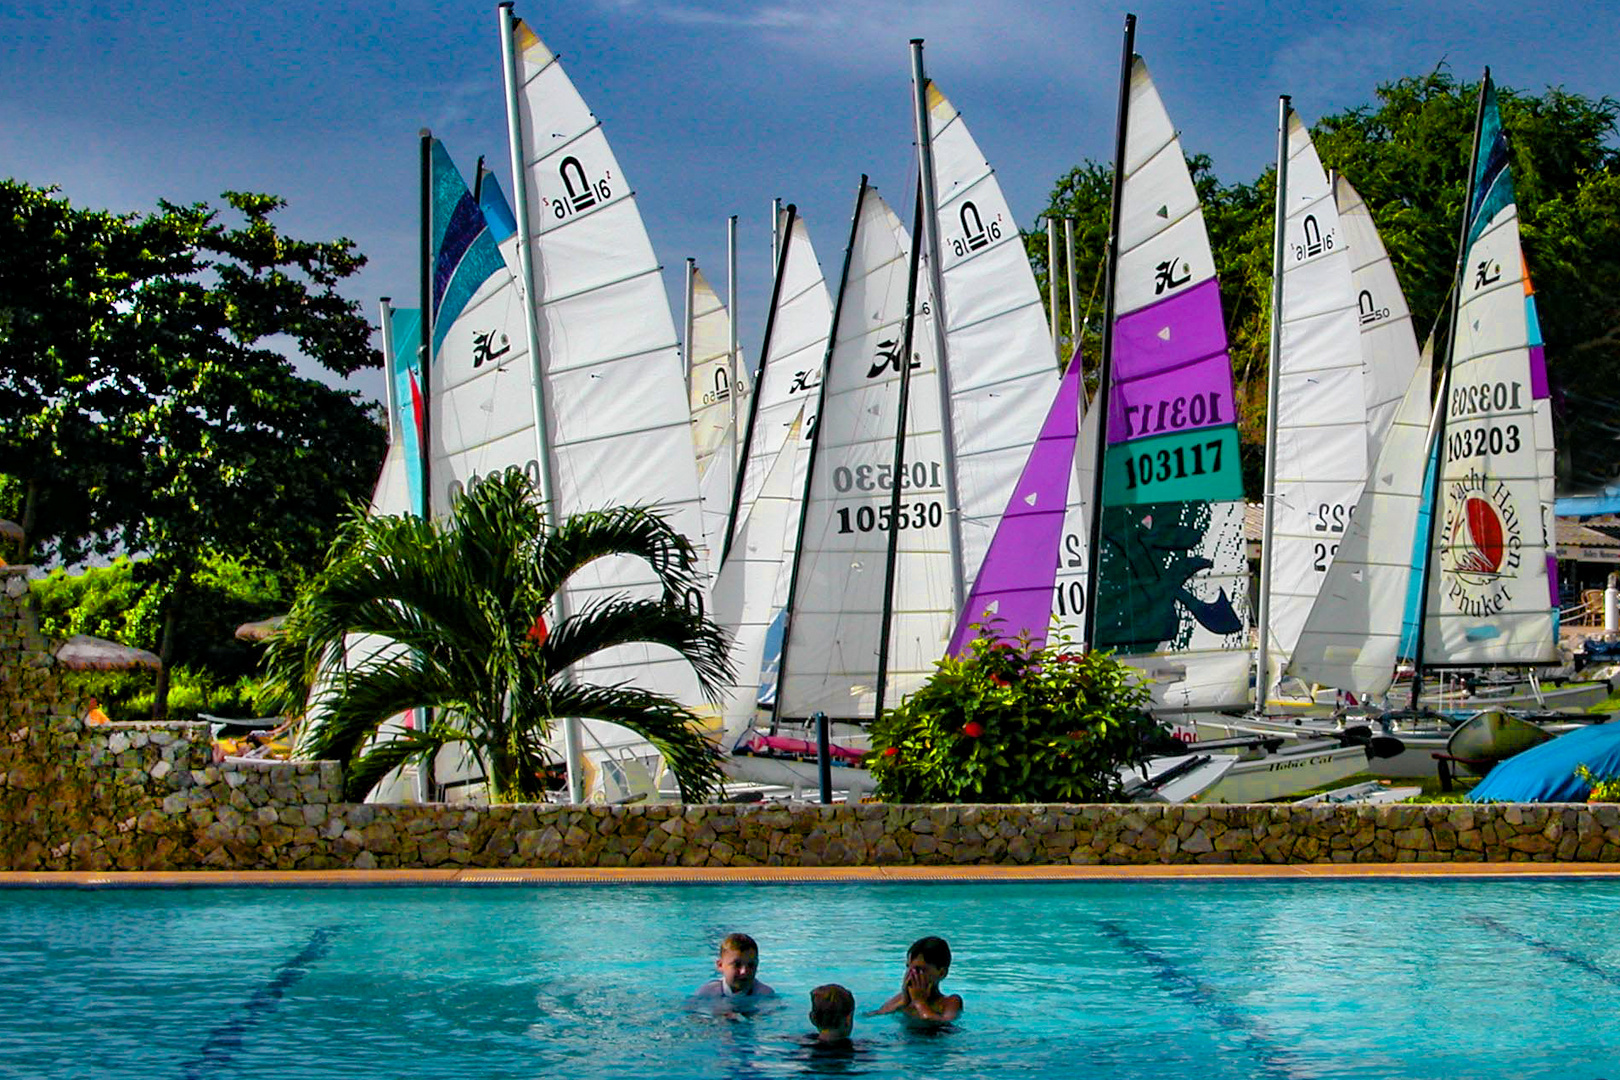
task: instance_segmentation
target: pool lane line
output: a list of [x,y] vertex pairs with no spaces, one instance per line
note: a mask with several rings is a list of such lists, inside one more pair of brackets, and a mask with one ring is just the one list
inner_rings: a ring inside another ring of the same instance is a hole
[[182,1064],[182,1080],[198,1080],[228,1065],[242,1047],[243,1038],[250,1029],[268,1020],[290,988],[300,981],[312,966],[330,952],[330,941],[339,928],[333,926],[316,928],[300,952],[276,969],[272,977],[245,1001],[237,1016],[215,1028],[202,1045],[198,1057]]
[[1241,1037],[1265,1074],[1295,1080],[1299,1077],[1318,1074],[1299,1063],[1298,1055],[1276,1044],[1275,1039],[1253,1018],[1222,1000],[1222,990],[1204,982],[1160,952],[1134,939],[1122,926],[1112,920],[1102,919],[1097,923],[1103,934],[1148,966],[1155,979],[1166,986],[1170,994],[1188,1004],[1223,1028]]
[[1611,985],[1620,986],[1620,975],[1603,968],[1588,957],[1574,950],[1532,936],[1502,923],[1493,917],[1478,915],[1465,915],[1465,921],[1487,928],[1502,936],[1525,945],[1534,950],[1577,968]]
[[1326,879],[1491,878],[1620,878],[1620,863],[1462,862],[1456,863],[1056,865],[984,866],[718,867],[489,868],[251,871],[0,871],[0,890],[34,888],[96,889],[149,888],[420,886],[790,883],[835,882],[1023,882]]

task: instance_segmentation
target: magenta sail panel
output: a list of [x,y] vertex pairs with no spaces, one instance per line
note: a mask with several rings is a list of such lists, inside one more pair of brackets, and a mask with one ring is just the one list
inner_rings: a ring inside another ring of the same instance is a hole
[[1228,354],[1223,351],[1209,355],[1178,367],[1125,382],[1116,382],[1109,399],[1108,443],[1112,445],[1152,436],[1231,424],[1236,420],[1232,372]]
[[993,639],[1011,641],[1026,633],[1036,648],[1044,645],[1047,635],[1078,430],[1079,389],[1082,365],[1077,358],[1072,359],[1060,383],[1053,403],[990,544],[947,649],[947,655],[962,656],[975,636],[974,623],[986,624]]
[[1211,278],[1184,293],[1118,317],[1113,330],[1113,381],[1116,391],[1121,384],[1177,368],[1227,350],[1218,279]]

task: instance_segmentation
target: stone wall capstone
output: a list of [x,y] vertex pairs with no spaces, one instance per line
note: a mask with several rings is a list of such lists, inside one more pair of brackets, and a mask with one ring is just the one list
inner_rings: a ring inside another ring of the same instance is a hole
[[1110,805],[1040,806],[760,805],[496,806],[355,804],[343,801],[341,768],[334,762],[214,761],[208,726],[196,723],[85,725],[83,702],[62,686],[33,617],[21,568],[4,568],[0,593],[0,870],[202,870],[677,866],[1040,865],[1113,864],[1499,862],[1620,862],[1620,805]]

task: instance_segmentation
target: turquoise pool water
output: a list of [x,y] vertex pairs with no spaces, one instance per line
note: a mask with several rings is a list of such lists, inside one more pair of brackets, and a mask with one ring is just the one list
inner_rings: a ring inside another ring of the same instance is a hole
[[[768,1078],[823,1074],[876,1077],[1299,1078],[1620,1078],[1620,883],[1601,880],[1423,880],[955,885],[639,886],[0,892],[0,1077],[483,1078]],[[811,986],[841,981],[868,1010],[898,988],[907,944],[929,932],[949,938],[956,957],[945,988],[963,994],[967,1010],[952,1031],[917,1033],[890,1018],[857,1019],[853,1057],[814,1056],[799,1045]],[[780,1005],[740,1021],[689,1011],[683,998],[710,975],[717,940],[737,928],[761,941],[761,978],[779,991]]]

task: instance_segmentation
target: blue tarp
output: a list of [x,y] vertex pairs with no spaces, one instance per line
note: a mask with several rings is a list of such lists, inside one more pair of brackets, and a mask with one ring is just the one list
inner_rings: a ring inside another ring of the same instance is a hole
[[1555,502],[1555,515],[1559,517],[1585,517],[1620,513],[1620,484],[1612,484],[1596,493],[1558,498]]
[[1620,776],[1620,722],[1609,722],[1576,729],[1500,762],[1468,794],[1469,801],[1558,802],[1585,802],[1591,785],[1574,774],[1577,766],[1585,765],[1596,778],[1603,779]]

